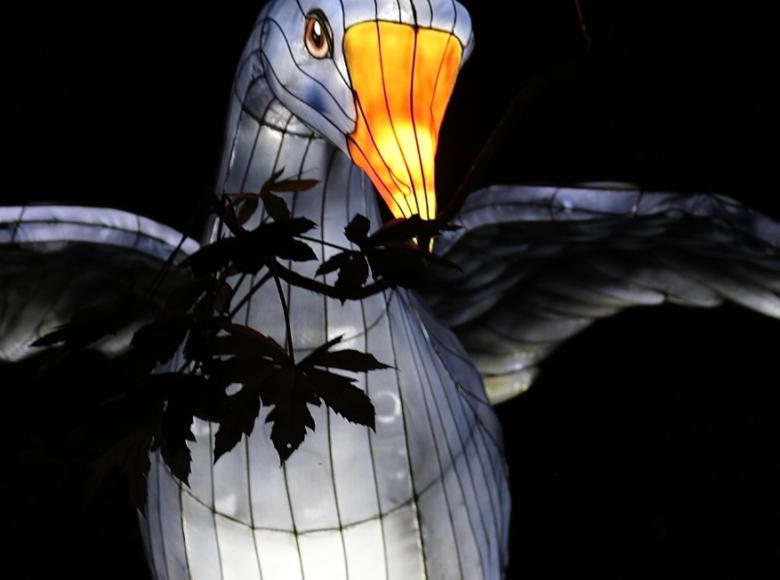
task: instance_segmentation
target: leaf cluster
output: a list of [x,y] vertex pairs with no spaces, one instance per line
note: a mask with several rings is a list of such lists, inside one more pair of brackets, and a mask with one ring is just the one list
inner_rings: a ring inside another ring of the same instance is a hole
[[[323,243],[306,235],[318,226],[308,218],[293,217],[279,193],[301,193],[317,185],[310,180],[281,180],[279,171],[255,194],[245,194],[213,200],[223,235],[183,261],[166,265],[187,282],[161,294],[159,282],[150,294],[106,301],[97,307],[78,312],[71,321],[34,343],[55,353],[39,372],[54,379],[62,363],[141,319],[147,320],[135,332],[128,348],[106,362],[103,379],[113,385],[90,428],[79,432],[79,441],[90,443],[96,485],[115,468],[127,474],[132,498],[139,507],[144,506],[151,451],[157,451],[173,474],[187,484],[191,469],[191,444],[197,442],[192,429],[196,418],[215,425],[214,462],[252,433],[261,414],[270,426],[270,437],[282,463],[302,444],[308,431],[316,428],[311,408],[324,406],[353,423],[374,429],[374,408],[368,396],[357,386],[357,374],[389,368],[370,354],[348,349],[335,350],[342,337],[331,339],[300,360],[295,359],[288,306],[281,288],[282,281],[343,301],[362,298],[393,287],[418,287],[432,263],[450,264],[430,253],[428,241],[446,227],[417,217],[389,222],[372,234],[369,219],[357,214],[343,232],[352,248],[332,246],[340,250],[318,267],[317,276],[338,273],[333,285],[299,274],[286,263],[317,260],[310,243]],[[287,342],[283,345],[255,328],[235,323],[233,317],[259,288],[272,281],[276,284],[287,327]],[[235,304],[235,278],[257,277],[260,281]],[[249,224],[262,204],[268,218],[250,228]]]

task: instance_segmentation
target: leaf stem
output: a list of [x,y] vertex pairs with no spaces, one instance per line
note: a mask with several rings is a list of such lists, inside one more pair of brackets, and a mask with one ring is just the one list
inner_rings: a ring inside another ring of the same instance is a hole
[[[238,312],[251,298],[272,276],[270,272],[268,272],[256,283],[251,288],[229,313],[229,318],[232,319]],[[245,275],[242,275],[242,278],[236,286],[236,290],[239,288]]]
[[337,244],[332,243],[319,239],[303,235],[295,236],[302,240],[308,241],[326,246],[346,252],[352,251],[351,249]]
[[273,266],[275,274],[285,281],[296,286],[319,293],[331,298],[340,300],[347,299],[360,300],[382,292],[390,288],[390,284],[383,280],[375,282],[353,292],[347,293],[337,288],[306,277],[283,266],[277,262],[273,260]]
[[289,307],[284,295],[280,280],[280,276],[275,269],[279,265],[273,262],[268,264],[268,267],[274,279],[284,315],[286,331],[286,338],[288,353],[291,359],[293,365],[295,365],[293,342],[290,319]]

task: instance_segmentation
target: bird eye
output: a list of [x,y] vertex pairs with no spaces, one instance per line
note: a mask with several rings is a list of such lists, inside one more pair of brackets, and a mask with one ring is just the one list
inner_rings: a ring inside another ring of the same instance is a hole
[[304,37],[306,48],[313,57],[321,59],[331,56],[332,48],[332,38],[329,26],[326,18],[321,11],[316,10],[311,12],[307,15],[305,33]]

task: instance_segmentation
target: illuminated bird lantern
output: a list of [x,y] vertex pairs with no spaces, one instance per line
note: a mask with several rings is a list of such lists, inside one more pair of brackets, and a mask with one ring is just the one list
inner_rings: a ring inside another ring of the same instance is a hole
[[[281,288],[290,307],[293,348],[302,355],[339,335],[347,347],[370,352],[393,368],[361,376],[358,383],[376,406],[376,431],[350,424],[324,407],[312,408],[316,428],[282,467],[262,415],[253,434],[213,464],[214,425],[197,420],[189,487],[176,479],[157,455],[153,456],[147,511],[142,523],[149,562],[156,579],[327,580],[500,579],[506,564],[510,503],[500,429],[491,405],[524,391],[536,376],[536,367],[558,344],[595,321],[630,306],[658,304],[668,300],[687,305],[716,306],[726,298],[778,318],[780,225],[725,197],[577,187],[496,186],[471,194],[456,220],[463,228],[443,235],[436,248],[461,266],[446,292],[425,297],[401,288],[345,304],[295,286]],[[228,195],[257,190],[273,175],[318,180],[314,189],[290,196],[291,213],[318,222],[320,260],[333,256],[353,215],[363,214],[379,225],[382,201],[396,217],[436,216],[434,161],[439,130],[458,73],[474,44],[469,14],[453,0],[275,0],[261,12],[240,61],[232,91],[218,193]],[[180,239],[170,228],[115,210],[39,206],[0,209],[0,252],[28,248],[51,258],[38,286],[50,288],[42,297],[19,291],[18,274],[29,266],[3,272],[2,299],[22,314],[0,320],[0,353],[6,360],[25,357],[29,343],[67,315],[79,293],[96,292],[96,276],[79,285],[56,273],[56,258],[78,243],[104,248],[108,256],[143,255],[150,272],[168,257]],[[235,318],[284,342],[287,330],[276,289],[267,284],[248,299]],[[236,299],[248,296],[257,281],[248,276],[237,290]],[[313,276],[316,266],[298,262],[297,271]],[[262,208],[250,219],[249,227],[267,218]],[[219,227],[215,220],[205,238],[217,239]],[[180,250],[191,254],[198,245],[188,240]]]
[[[179,484],[161,462],[151,468],[149,509],[145,529],[152,564],[159,578],[326,579],[500,578],[505,563],[510,505],[500,429],[477,372],[452,334],[433,319],[416,295],[401,289],[345,304],[296,287],[285,290],[290,306],[293,347],[299,356],[340,335],[345,346],[370,353],[393,368],[362,376],[361,385],[376,407],[376,430],[355,426],[323,407],[312,409],[316,428],[281,468],[262,413],[246,443],[213,463],[213,429],[205,422],[197,422],[190,487]],[[229,109],[224,155],[218,185],[221,195],[260,190],[267,178],[283,170],[285,176],[317,180],[319,185],[290,199],[292,214],[318,222],[322,261],[337,252],[327,244],[344,245],[344,228],[356,214],[364,214],[374,225],[382,222],[379,209],[383,200],[396,217],[435,217],[434,160],[439,129],[460,68],[471,47],[471,26],[467,10],[451,0],[408,3],[392,1],[299,2],[282,0],[269,3],[258,19],[238,66]],[[286,328],[275,286],[264,285],[235,317],[284,343]],[[261,276],[247,278],[237,291],[236,300],[256,284]],[[317,267],[303,263],[298,271],[312,276]],[[249,227],[267,218],[261,209],[251,220]]]

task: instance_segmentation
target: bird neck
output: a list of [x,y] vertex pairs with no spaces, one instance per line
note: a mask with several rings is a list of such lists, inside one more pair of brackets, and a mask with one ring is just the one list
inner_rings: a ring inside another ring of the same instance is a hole
[[[319,262],[295,262],[289,265],[300,274],[315,278],[318,265],[339,251],[334,246],[350,246],[344,235],[344,228],[357,213],[367,216],[375,229],[381,222],[377,194],[367,176],[340,150],[301,123],[279,103],[262,77],[246,82],[239,70],[231,99],[224,152],[217,188],[219,194],[229,195],[259,191],[269,178],[281,171],[280,179],[310,179],[318,181],[312,189],[295,193],[280,193],[294,217],[307,217],[319,226],[308,233],[314,240],[309,242]],[[363,305],[348,302],[344,305],[307,290],[286,286],[284,293],[291,312],[295,351],[306,352],[339,335],[359,335],[367,315],[381,316],[386,306],[382,296],[374,296]],[[279,297],[273,284],[266,284],[258,290],[253,289],[262,276],[262,271],[258,276],[245,279],[235,289],[234,302],[247,304],[236,316],[235,321],[260,329],[283,344],[286,334]],[[250,230],[268,217],[261,206],[245,226]],[[212,219],[205,236],[213,242],[220,230],[218,220]],[[326,282],[335,283],[334,274]]]
[[[237,72],[231,94],[222,158],[216,188],[218,195],[232,195],[240,193],[257,193],[270,178],[278,173],[280,179],[304,179],[318,181],[317,186],[307,191],[282,195],[294,216],[307,217],[319,225],[320,235],[327,241],[344,245],[343,228],[356,213],[368,216],[374,226],[378,226],[381,220],[376,193],[369,179],[346,155],[328,141],[298,120],[274,95],[256,58],[251,57],[253,43],[250,39]],[[249,226],[255,225],[265,218],[262,209],[257,212]],[[210,226],[206,236],[213,234],[214,227]]]

